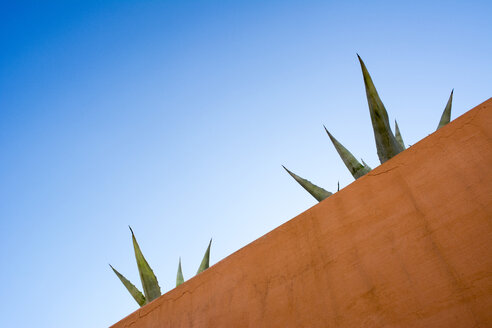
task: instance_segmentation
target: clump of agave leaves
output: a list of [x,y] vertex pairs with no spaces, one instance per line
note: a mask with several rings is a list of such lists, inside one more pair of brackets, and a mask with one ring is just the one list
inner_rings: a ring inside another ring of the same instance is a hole
[[[378,156],[381,164],[403,151],[405,146],[397,123],[395,119],[395,135],[391,129],[387,112],[379,96],[369,73],[362,59],[357,55],[361,66],[365,87],[376,145]],[[372,170],[363,160],[361,164],[325,127],[327,133],[335,148],[353,177],[357,179]],[[332,193],[295,174],[284,167],[287,172],[307,191],[319,202],[333,194]],[[443,112],[437,128],[438,129],[450,122],[453,90]]]
[[[111,268],[139,305],[142,306],[161,296],[161,290],[157,279],[151,268],[143,255],[132,229],[130,228],[137,265],[144,293],[143,293],[133,284],[115,269],[110,265]],[[212,241],[211,239],[197,272],[197,275],[209,267],[210,250]],[[176,287],[183,283],[184,281],[181,264],[181,258],[179,261],[176,282]]]

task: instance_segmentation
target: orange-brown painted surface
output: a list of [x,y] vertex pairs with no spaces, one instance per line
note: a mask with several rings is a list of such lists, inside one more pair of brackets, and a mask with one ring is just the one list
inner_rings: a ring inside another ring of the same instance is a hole
[[194,327],[224,327],[228,328],[261,327],[492,327],[492,98],[483,103],[327,199],[226,258],[204,272],[115,324],[113,328]]

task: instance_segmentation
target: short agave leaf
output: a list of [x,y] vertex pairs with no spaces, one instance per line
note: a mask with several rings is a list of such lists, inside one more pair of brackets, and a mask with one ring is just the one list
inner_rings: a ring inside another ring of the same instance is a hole
[[395,137],[398,142],[403,149],[405,149],[404,143],[402,138],[401,133],[399,129],[399,127],[396,120],[395,121]]
[[213,239],[211,239],[208,246],[201,263],[197,271],[197,275],[198,274],[209,268],[210,251],[212,240]]
[[332,195],[332,193],[322,188],[315,185],[309,181],[305,179],[304,179],[290,171],[284,166],[283,167],[301,186],[307,191],[317,200],[320,202],[326,198]]
[[131,231],[136,260],[142,285],[147,302],[150,302],[162,295],[161,294],[160,288],[156,277],[148,263],[144,257],[137,242],[133,231],[130,226],[130,231]]
[[362,176],[369,172],[370,170],[359,162],[337,139],[332,136],[328,130],[324,127],[326,132],[330,138],[338,153],[346,166],[355,179],[357,179]]
[[337,193],[340,189],[340,185],[338,180],[337,185]]
[[146,305],[146,301],[145,297],[140,290],[121,274],[115,269],[110,265],[111,268],[123,284],[139,305],[140,306]]
[[374,133],[378,156],[381,163],[383,163],[399,153],[404,150],[403,149],[396,139],[391,130],[387,112],[379,96],[368,71],[362,59],[357,55],[361,65],[370,113]]
[[365,168],[369,170],[369,171],[372,170],[368,164],[363,161],[365,160],[361,159],[361,161]]
[[176,287],[183,283],[184,283],[184,279],[182,271],[181,263],[181,259],[180,257],[179,262],[177,274],[176,283]]
[[445,108],[442,114],[440,121],[436,130],[438,130],[439,129],[445,125],[450,122],[451,113],[452,101],[454,89],[451,92],[451,93]]

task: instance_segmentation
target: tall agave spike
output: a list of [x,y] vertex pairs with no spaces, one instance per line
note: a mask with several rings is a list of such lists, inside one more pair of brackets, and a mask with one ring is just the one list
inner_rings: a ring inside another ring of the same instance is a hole
[[378,156],[382,164],[403,150],[403,149],[396,139],[391,130],[387,112],[379,96],[368,71],[364,63],[358,54],[357,56],[361,65],[369,108],[374,133]]
[[332,193],[322,188],[315,185],[309,181],[297,175],[290,171],[284,166],[282,164],[282,166],[300,185],[307,191],[317,200],[320,202],[326,198],[332,195]]
[[162,295],[160,289],[157,279],[148,263],[144,257],[136,240],[133,230],[129,227],[132,234],[132,237],[135,255],[136,260],[142,285],[147,302],[150,302]]
[[398,142],[403,149],[403,150],[406,149],[402,138],[401,133],[399,129],[399,127],[396,120],[395,121],[395,137]]
[[181,261],[181,257],[179,260],[179,262],[177,274],[176,283],[176,287],[183,283],[184,283],[184,279],[182,271]]
[[145,297],[140,290],[121,274],[115,269],[110,265],[109,265],[114,272],[135,300],[139,305],[140,306],[146,305],[146,301]]
[[451,92],[451,93],[445,108],[442,114],[440,121],[436,130],[438,130],[439,129],[445,125],[450,122],[451,113],[452,101],[454,89]]
[[197,271],[197,275],[198,274],[209,268],[210,251],[212,240],[211,238],[208,246],[201,263]]
[[345,165],[356,180],[370,171],[370,168],[363,165],[335,138],[331,134],[324,126],[325,130],[332,142]]

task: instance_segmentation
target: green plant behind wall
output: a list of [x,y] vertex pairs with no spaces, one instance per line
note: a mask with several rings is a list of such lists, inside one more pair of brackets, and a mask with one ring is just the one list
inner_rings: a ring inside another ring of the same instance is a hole
[[[395,121],[395,134],[392,133],[388,116],[387,111],[379,96],[371,77],[362,59],[357,55],[361,67],[366,93],[376,147],[378,156],[381,164],[385,162],[399,153],[405,150],[404,142],[396,120]],[[372,170],[362,159],[360,163],[354,155],[337,140],[325,127],[325,130],[342,160],[347,168],[356,180]],[[333,194],[332,193],[297,175],[284,167],[287,172],[307,191],[319,202]],[[451,94],[443,112],[437,128],[438,129],[450,122],[453,93],[451,90]]]
[[[138,304],[142,306],[161,296],[161,290],[157,279],[153,271],[143,255],[132,229],[130,228],[135,256],[142,286],[144,292],[143,293],[132,283],[110,265],[111,268]],[[198,274],[209,268],[210,254],[210,250],[212,241],[211,239],[197,272]],[[178,271],[176,281],[176,287],[183,283],[184,281],[181,264],[181,258],[179,258]]]

